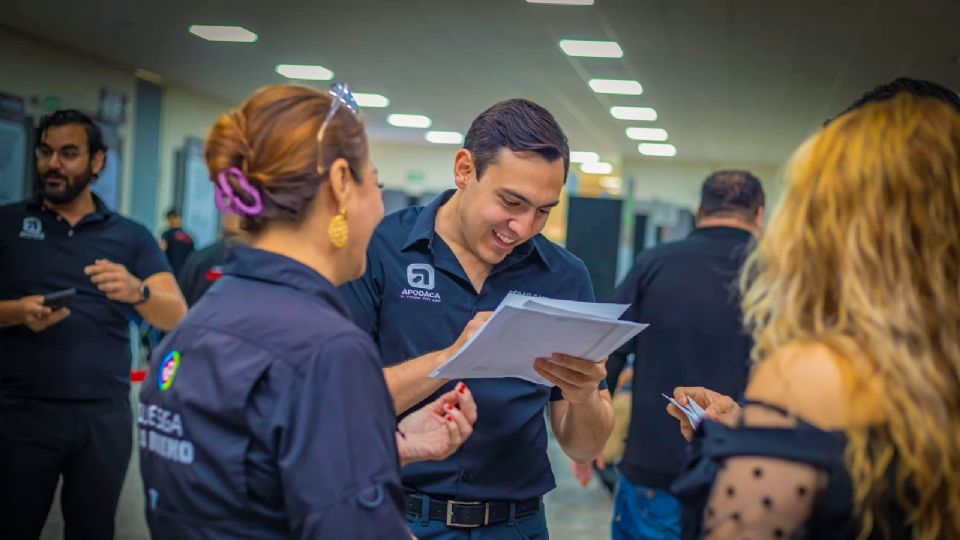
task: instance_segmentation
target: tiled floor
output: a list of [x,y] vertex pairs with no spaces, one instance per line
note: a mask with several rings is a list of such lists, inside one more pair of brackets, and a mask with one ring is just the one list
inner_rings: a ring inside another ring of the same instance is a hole
[[[557,478],[557,489],[547,495],[545,503],[552,540],[601,540],[609,538],[609,526],[612,507],[612,501],[595,480],[585,489],[580,488],[571,474],[569,461],[552,438],[548,452]],[[143,514],[143,502],[136,449],[134,444],[134,453],[123,490],[117,520],[117,540],[149,540]],[[40,540],[58,540],[62,538],[62,519],[59,508],[59,494],[56,499]]]

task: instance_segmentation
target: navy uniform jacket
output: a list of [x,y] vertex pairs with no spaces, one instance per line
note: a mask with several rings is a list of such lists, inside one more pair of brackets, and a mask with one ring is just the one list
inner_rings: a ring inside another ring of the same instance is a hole
[[157,242],[145,227],[113,212],[94,194],[95,211],[85,216],[73,228],[56,213],[44,207],[41,196],[0,207],[0,300],[14,300],[31,295],[41,295],[74,287],[77,293],[70,305],[71,315],[37,334],[22,324],[0,329],[0,395],[57,400],[87,400],[128,399],[131,361],[129,317],[136,313],[134,305],[109,300],[83,271],[98,259],[107,259],[125,266],[130,273],[141,280],[171,270]]
[[[374,336],[386,366],[450,346],[477,312],[494,310],[509,292],[581,301],[595,300],[588,271],[580,259],[539,235],[517,247],[492,270],[478,295],[452,251],[434,231],[437,211],[455,192],[450,189],[425,207],[412,207],[387,216],[375,232],[368,251],[368,264],[365,276],[341,288],[359,326]],[[549,400],[563,398],[559,390],[513,378],[467,380],[478,406],[478,419],[472,435],[454,455],[441,462],[414,463],[403,469],[404,486],[430,496],[472,501],[523,500],[542,495],[556,486],[546,453],[547,435],[543,411]],[[453,387],[453,381],[427,399],[427,403]]]
[[317,272],[289,258],[239,245],[231,250],[224,274],[156,351],[140,395],[139,440],[148,522],[154,538],[216,539],[223,538],[397,539],[410,537],[402,516],[394,415],[373,342],[351,322],[335,288]]

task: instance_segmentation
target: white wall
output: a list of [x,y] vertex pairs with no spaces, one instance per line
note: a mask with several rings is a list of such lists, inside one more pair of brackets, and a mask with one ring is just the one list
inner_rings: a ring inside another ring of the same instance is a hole
[[172,204],[174,195],[176,172],[176,151],[182,147],[187,137],[195,137],[205,141],[211,127],[217,119],[235,105],[176,86],[165,86],[163,95],[160,142],[160,176],[157,187],[157,227],[161,227],[166,211]]
[[[125,92],[128,97],[128,117],[118,130],[123,140],[122,156],[123,166],[121,186],[121,211],[129,211],[132,190],[128,183],[132,172],[133,125],[131,116],[134,109],[134,91],[135,81],[131,72],[87,57],[78,55],[62,47],[20,35],[0,27],[0,92],[16,95],[23,98],[27,105],[27,114],[33,116],[35,123],[45,112],[42,107],[43,99],[47,96],[54,96],[59,98],[61,108],[73,108],[94,114],[98,109],[100,89],[104,87]],[[31,105],[31,97],[36,97],[40,102],[36,105]]]
[[[100,91],[103,87],[124,92],[128,97],[126,121],[118,128],[123,141],[122,154],[121,202],[117,210],[127,214],[131,208],[132,182],[153,181],[153,179],[133,179],[133,131],[136,80],[133,68],[112,64],[63,47],[0,27],[0,92],[21,96],[27,103],[27,113],[37,121],[45,112],[42,105],[44,96],[55,96],[59,98],[61,108],[75,108],[90,113],[97,113]],[[201,94],[173,83],[163,83],[163,93],[159,157],[160,171],[156,183],[157,220],[153,225],[154,230],[162,229],[165,211],[173,201],[175,172],[175,153],[187,136],[205,138],[213,122],[233,104]],[[31,107],[30,100],[35,95],[40,103]]]
[[372,158],[379,171],[380,180],[387,188],[405,189],[414,194],[422,192],[439,192],[454,187],[453,168],[455,154],[461,147],[454,145],[421,145],[381,142],[370,140]]
[[766,193],[767,206],[772,208],[778,200],[783,190],[783,185],[781,165],[774,164],[671,161],[672,158],[652,158],[639,160],[628,160],[623,162],[623,177],[634,179],[634,196],[636,200],[656,200],[680,205],[695,210],[699,203],[700,189],[702,182],[711,172],[722,169],[747,169],[760,179]]

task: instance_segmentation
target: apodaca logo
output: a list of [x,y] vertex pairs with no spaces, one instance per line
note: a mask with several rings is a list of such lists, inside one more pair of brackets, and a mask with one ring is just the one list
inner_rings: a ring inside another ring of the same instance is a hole
[[435,285],[435,270],[431,265],[422,263],[413,263],[408,266],[407,271],[407,282],[410,288],[404,288],[400,295],[402,299],[413,300],[419,300],[437,303],[441,302],[441,297],[439,293],[434,291]]
[[22,224],[22,229],[20,234],[20,238],[35,240],[45,240],[45,233],[43,232],[42,223],[38,217],[25,217]]
[[429,290],[433,290],[435,285],[435,272],[433,267],[428,264],[419,263],[409,264],[407,271],[407,279],[409,286],[420,289]]

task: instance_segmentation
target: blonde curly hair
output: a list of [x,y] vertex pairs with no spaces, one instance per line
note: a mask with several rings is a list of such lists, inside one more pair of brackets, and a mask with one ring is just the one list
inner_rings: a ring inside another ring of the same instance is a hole
[[882,425],[848,427],[847,466],[852,478],[862,539],[875,531],[888,532],[891,500],[905,510],[914,539],[960,539],[960,112],[938,100],[903,93],[838,117],[801,146],[790,163],[788,191],[761,241],[745,265],[741,283],[745,320],[755,339],[754,360],[761,360],[791,341],[814,341],[828,344],[850,363],[854,387],[873,385],[881,389]]

